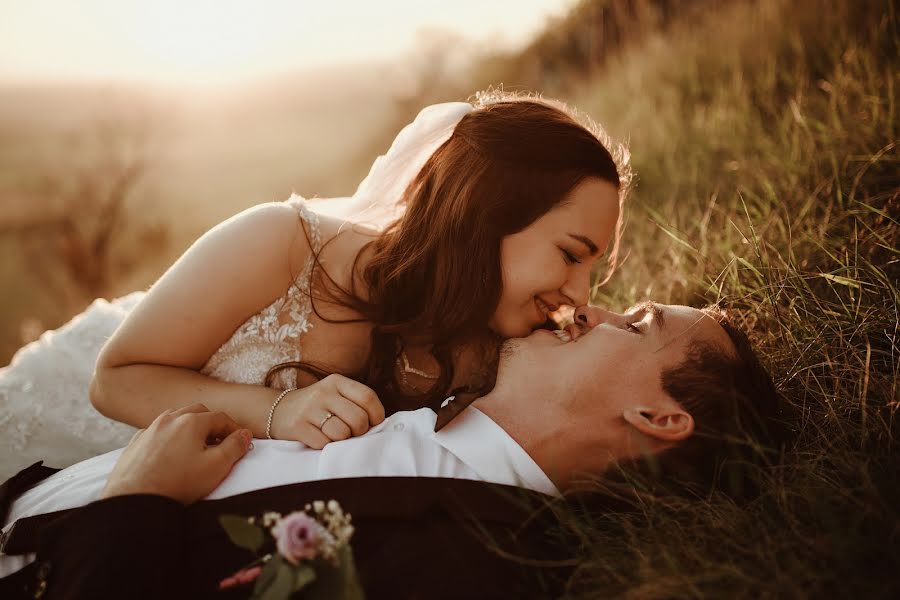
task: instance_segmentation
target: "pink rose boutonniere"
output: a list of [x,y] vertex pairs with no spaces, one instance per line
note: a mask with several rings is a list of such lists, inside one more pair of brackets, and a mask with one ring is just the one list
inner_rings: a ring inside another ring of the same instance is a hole
[[222,515],[220,522],[233,543],[249,550],[258,556],[254,561],[219,583],[219,590],[237,586],[255,584],[251,598],[259,600],[283,600],[304,589],[304,598],[344,598],[354,600],[362,600],[364,595],[357,576],[349,541],[354,531],[350,515],[344,512],[335,500],[327,502],[317,501],[285,516],[269,511],[260,518]]
[[317,521],[301,511],[292,513],[283,518],[270,530],[276,541],[276,545],[279,552],[287,561],[295,565],[305,559],[312,559],[316,557],[318,552],[317,543],[320,537],[319,532],[321,526]]

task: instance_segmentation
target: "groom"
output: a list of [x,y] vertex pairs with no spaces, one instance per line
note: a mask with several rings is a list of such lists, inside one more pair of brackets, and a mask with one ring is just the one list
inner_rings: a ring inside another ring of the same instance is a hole
[[[185,507],[206,496],[238,462],[226,485],[239,474],[248,442],[227,415],[209,413],[196,405],[159,418],[124,450],[98,501],[45,525],[35,549],[27,530],[16,541],[17,524],[3,549],[8,553],[37,550],[37,562],[1,582],[10,590],[45,597],[201,597],[214,593],[216,583],[248,560],[231,546],[215,522],[218,513],[258,514],[266,510],[289,511],[317,499],[337,499],[353,514],[357,532],[352,544],[363,583],[371,597],[500,597],[541,595],[515,567],[471,533],[469,517],[475,517],[502,546],[515,536],[515,551],[531,560],[556,556],[542,543],[548,521],[539,519],[524,527],[529,510],[510,487],[492,484],[491,461],[463,456],[462,466],[475,466],[473,479],[389,477],[337,479],[266,488],[255,472],[257,491]],[[539,331],[505,345],[495,388],[432,439],[461,436],[472,423],[496,425],[467,432],[475,436],[491,431],[493,448],[509,442],[523,451],[513,472],[525,474],[520,485],[545,492],[577,490],[587,478],[607,472],[613,464],[638,466],[650,458],[663,473],[694,485],[709,485],[722,461],[737,451],[729,441],[744,434],[771,440],[780,403],[773,386],[743,337],[715,312],[645,303],[621,315],[586,306],[576,311],[575,323],[563,333]],[[411,444],[407,461],[424,461],[445,446],[404,432],[393,445]],[[377,434],[331,444],[320,455],[338,454],[342,444],[367,445]],[[207,448],[202,442],[209,436],[226,438],[221,444]],[[543,504],[550,498],[534,492],[527,499]],[[478,438],[460,452],[476,452]],[[512,472],[497,460],[496,473]],[[553,487],[541,487],[539,472]],[[451,401],[446,410],[459,412]]]

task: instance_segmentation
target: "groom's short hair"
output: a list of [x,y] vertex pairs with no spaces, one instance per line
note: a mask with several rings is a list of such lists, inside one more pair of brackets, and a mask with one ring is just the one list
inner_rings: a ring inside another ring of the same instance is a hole
[[788,414],[789,406],[778,392],[769,374],[763,366],[745,334],[733,324],[727,313],[717,308],[708,307],[703,311],[722,325],[736,351],[728,351],[715,343],[705,340],[691,343],[684,361],[662,373],[662,389],[691,415],[695,424],[694,432],[688,439],[655,455],[647,455],[612,468],[608,474],[613,480],[637,476],[652,491],[703,496],[715,488],[737,499],[755,496],[758,492],[756,472],[761,467],[777,461],[780,453],[790,442],[793,436]]

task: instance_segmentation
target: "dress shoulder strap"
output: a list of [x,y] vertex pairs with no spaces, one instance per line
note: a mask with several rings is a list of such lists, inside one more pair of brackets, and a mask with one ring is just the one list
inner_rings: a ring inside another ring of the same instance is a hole
[[304,222],[309,235],[309,240],[313,253],[320,253],[322,246],[322,241],[321,228],[318,214],[310,209],[305,198],[296,194],[293,194],[286,202],[292,206],[297,210],[299,218]]

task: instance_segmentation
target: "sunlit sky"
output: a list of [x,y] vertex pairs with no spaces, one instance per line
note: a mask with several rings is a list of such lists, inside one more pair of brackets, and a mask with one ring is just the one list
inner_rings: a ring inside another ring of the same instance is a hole
[[537,32],[549,16],[564,14],[577,0],[96,0],[0,0],[0,81],[111,80],[162,82],[218,83],[265,76],[298,69],[344,63],[388,59],[410,51],[430,31],[440,29],[458,33],[471,40],[512,46],[521,45]]

